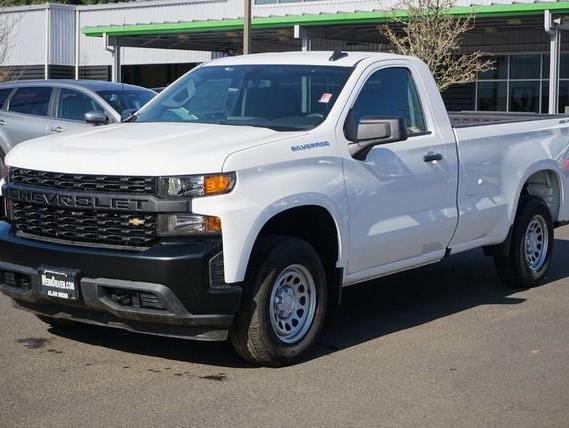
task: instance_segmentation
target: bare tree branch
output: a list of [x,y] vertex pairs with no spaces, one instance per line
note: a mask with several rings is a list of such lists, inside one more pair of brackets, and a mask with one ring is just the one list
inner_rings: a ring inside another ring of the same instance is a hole
[[388,41],[395,52],[404,55],[416,56],[425,62],[432,72],[440,90],[442,91],[455,84],[471,82],[475,80],[478,73],[493,69],[493,61],[483,59],[483,53],[478,51],[462,55],[458,53],[464,34],[473,29],[474,25],[474,15],[470,15],[464,18],[456,18],[449,13],[450,9],[454,4],[454,0],[401,0],[396,8],[407,11],[406,18],[400,18],[393,14],[389,24],[381,26],[379,31]]

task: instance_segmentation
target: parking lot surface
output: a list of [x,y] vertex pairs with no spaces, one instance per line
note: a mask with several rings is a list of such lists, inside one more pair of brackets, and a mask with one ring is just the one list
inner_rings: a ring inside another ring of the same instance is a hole
[[435,426],[569,426],[569,228],[557,229],[553,265],[543,285],[527,291],[511,291],[498,284],[491,259],[476,251],[451,257],[441,263],[346,289],[342,308],[329,321],[311,357],[303,363],[280,369],[258,368],[242,362],[228,344],[195,342],[139,335],[111,329],[88,326],[70,331],[54,330],[31,315],[13,308],[8,298],[0,296],[0,427],[23,426]]

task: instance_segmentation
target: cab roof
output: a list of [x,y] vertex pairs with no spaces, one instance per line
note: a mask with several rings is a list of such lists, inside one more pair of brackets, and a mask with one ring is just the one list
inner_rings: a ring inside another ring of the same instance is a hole
[[335,66],[353,67],[360,61],[370,58],[374,58],[378,60],[397,59],[403,58],[402,56],[388,53],[360,52],[355,52],[343,51],[343,56],[335,60],[331,60],[334,51],[312,51],[308,52],[290,52],[268,53],[253,54],[240,56],[226,57],[218,59],[209,62],[204,66],[237,65],[246,65],[265,64],[312,65]]

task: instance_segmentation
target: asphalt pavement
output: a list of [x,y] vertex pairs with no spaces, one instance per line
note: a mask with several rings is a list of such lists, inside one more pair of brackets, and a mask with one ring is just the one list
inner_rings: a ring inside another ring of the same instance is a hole
[[492,261],[477,250],[448,258],[445,262],[346,289],[342,308],[329,320],[315,350],[306,361],[291,367],[276,369],[253,367],[241,361],[228,344],[195,342],[139,335],[111,329],[90,326],[70,331],[54,330],[28,313],[12,308],[8,298],[0,296],[0,427],[169,426],[303,426],[496,427],[569,427],[569,228],[557,229],[553,264],[544,284],[531,290],[511,291],[498,284]]

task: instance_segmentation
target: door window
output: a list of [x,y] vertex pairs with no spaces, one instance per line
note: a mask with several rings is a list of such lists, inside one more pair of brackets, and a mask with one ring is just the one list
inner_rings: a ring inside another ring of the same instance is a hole
[[13,88],[8,88],[4,89],[0,89],[0,108],[3,107],[7,99],[11,92],[12,92]]
[[19,113],[29,114],[39,116],[48,116],[49,104],[52,88],[48,87],[19,87],[12,97],[9,104],[9,111]]
[[363,87],[352,109],[353,118],[357,120],[365,116],[388,117],[400,117],[404,119],[409,135],[426,132],[426,128],[423,113],[412,77],[408,69],[394,67],[380,70],[374,73],[368,80]]
[[104,112],[100,105],[87,95],[78,91],[70,89],[61,89],[59,97],[57,116],[58,118],[63,119],[79,121],[85,121],[85,114],[91,112]]

